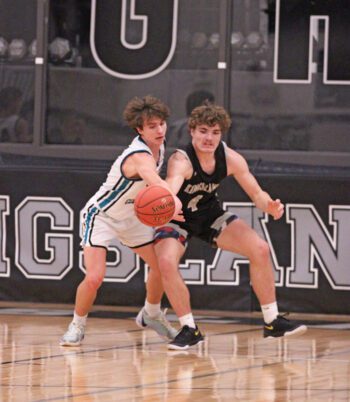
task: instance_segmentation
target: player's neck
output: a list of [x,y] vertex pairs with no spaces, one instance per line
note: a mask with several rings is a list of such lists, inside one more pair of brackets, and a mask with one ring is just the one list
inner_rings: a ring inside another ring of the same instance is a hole
[[161,146],[157,144],[148,144],[149,147],[155,160],[158,161],[159,157],[160,151]]
[[216,162],[214,153],[202,152],[196,151],[196,154],[202,170],[208,174],[211,174],[215,170]]
[[202,164],[202,162],[205,164],[215,161],[215,153],[213,152],[203,152],[201,151],[197,148],[195,148],[195,151],[198,159]]

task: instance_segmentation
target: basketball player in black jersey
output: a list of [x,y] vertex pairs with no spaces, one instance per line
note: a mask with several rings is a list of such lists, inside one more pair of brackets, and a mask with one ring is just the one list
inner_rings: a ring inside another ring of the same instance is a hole
[[235,215],[222,209],[216,194],[221,181],[228,176],[233,177],[259,209],[269,214],[275,219],[280,219],[284,212],[284,206],[279,199],[274,200],[260,186],[249,170],[246,160],[238,153],[222,142],[222,135],[229,129],[231,122],[229,115],[222,107],[210,103],[206,103],[193,109],[189,119],[189,128],[192,139],[185,151],[177,150],[170,158],[168,163],[167,180],[174,193],[178,195],[183,205],[184,222],[173,221],[156,231],[155,248],[160,268],[165,292],[180,321],[182,327],[175,339],[168,344],[169,349],[185,349],[203,341],[203,337],[195,323],[191,311],[189,291],[180,274],[178,267],[181,258],[184,254],[187,241],[192,236],[198,237],[216,247],[246,256],[250,262],[250,278],[252,286],[261,306],[265,323],[264,330],[264,337],[277,337],[300,334],[306,331],[306,325],[296,325],[278,314],[273,268],[271,263],[269,246],[253,229]]

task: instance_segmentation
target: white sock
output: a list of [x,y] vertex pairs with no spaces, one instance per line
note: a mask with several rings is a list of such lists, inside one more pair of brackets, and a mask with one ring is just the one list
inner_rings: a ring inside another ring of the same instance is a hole
[[264,322],[267,324],[271,323],[273,320],[277,318],[278,312],[277,302],[274,302],[269,304],[263,305],[261,306],[262,314],[263,312]]
[[194,319],[192,313],[190,313],[183,316],[179,317],[179,319],[181,326],[182,327],[186,325],[190,327],[191,328],[196,328],[196,323],[195,325]]
[[81,326],[85,326],[86,324],[87,316],[89,315],[81,316],[80,316],[75,312],[74,311],[73,322],[74,323],[77,325]]
[[160,309],[161,304],[160,303],[156,304],[153,304],[149,303],[146,299],[145,304],[145,306],[144,307],[146,312],[150,317],[154,317],[158,316],[161,311],[161,307]]

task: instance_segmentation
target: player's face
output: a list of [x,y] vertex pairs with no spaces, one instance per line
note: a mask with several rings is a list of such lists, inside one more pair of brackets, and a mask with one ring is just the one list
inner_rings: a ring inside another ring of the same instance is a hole
[[156,117],[144,121],[143,127],[138,129],[138,131],[145,141],[150,144],[155,144],[160,145],[164,143],[167,127],[166,121]]
[[221,127],[217,123],[213,126],[204,125],[199,125],[195,128],[191,130],[192,139],[192,143],[195,148],[200,152],[210,153],[214,153],[220,142],[222,137]]

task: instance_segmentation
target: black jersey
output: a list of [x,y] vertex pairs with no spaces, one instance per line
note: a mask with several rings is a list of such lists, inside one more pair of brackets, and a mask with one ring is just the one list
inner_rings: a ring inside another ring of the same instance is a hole
[[215,152],[215,169],[212,174],[208,174],[202,170],[198,159],[192,144],[188,144],[185,150],[188,157],[191,162],[193,169],[192,177],[184,182],[177,195],[181,201],[183,205],[182,209],[184,214],[185,222],[173,221],[183,228],[191,235],[199,235],[218,217],[223,214],[217,194],[217,189],[221,181],[227,177],[227,169],[225,151],[223,142],[221,142]]

